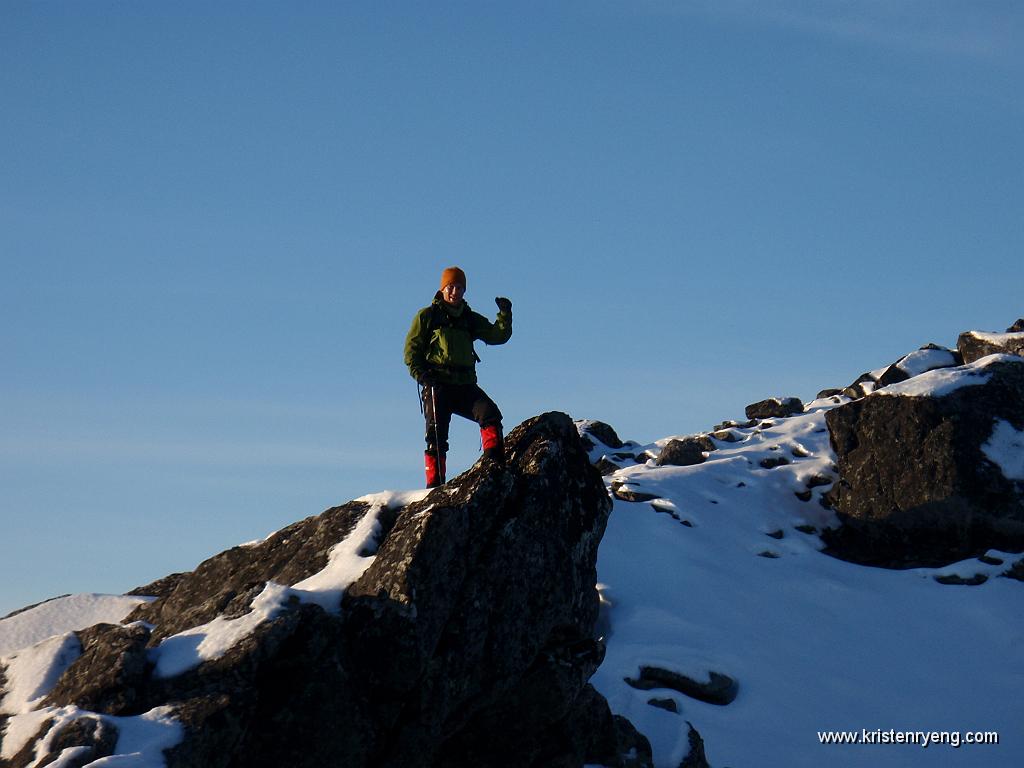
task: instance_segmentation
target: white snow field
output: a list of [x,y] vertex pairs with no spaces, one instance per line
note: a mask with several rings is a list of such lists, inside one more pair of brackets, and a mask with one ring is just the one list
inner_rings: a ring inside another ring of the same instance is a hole
[[[598,573],[605,605],[606,659],[592,681],[617,713],[627,716],[651,741],[657,768],[676,768],[688,752],[688,721],[701,733],[711,766],[870,767],[960,766],[1002,768],[1024,762],[1024,583],[998,576],[1020,557],[990,550],[986,562],[969,560],[943,568],[896,571],[850,564],[821,553],[822,540],[813,532],[834,521],[818,500],[825,487],[814,488],[809,502],[795,496],[812,474],[834,475],[824,413],[836,403],[818,399],[802,414],[772,421],[771,428],[732,428],[739,442],[719,442],[704,464],[687,467],[637,465],[617,471],[605,480],[659,498],[646,502],[616,501],[599,554]],[[637,690],[624,681],[637,676],[641,666],[661,667],[705,682],[712,671],[732,676],[740,684],[736,700],[725,706],[704,703],[667,689]],[[985,379],[975,374],[989,360],[973,366],[921,375],[907,393],[923,397]],[[1016,433],[996,426],[989,451],[1009,477],[1018,472],[1024,448]],[[979,586],[942,585],[936,575],[990,576]],[[830,731],[846,732],[859,743],[821,743]],[[674,700],[679,714],[647,703],[653,698]],[[765,470],[759,462],[782,456],[791,463]],[[665,440],[643,447],[657,455]],[[968,740],[992,740],[997,733],[998,744],[964,743]]]

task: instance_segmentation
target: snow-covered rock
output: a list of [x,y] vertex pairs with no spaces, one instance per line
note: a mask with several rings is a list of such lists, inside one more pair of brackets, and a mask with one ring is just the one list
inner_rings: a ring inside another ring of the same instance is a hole
[[1024,331],[1020,331],[1001,333],[989,333],[978,331],[968,331],[960,335],[957,342],[957,346],[965,362],[969,363],[991,354],[1007,354],[1024,356]]
[[855,561],[892,567],[941,565],[984,553],[988,549],[1018,550],[1024,547],[1024,486],[1015,476],[1018,459],[1014,451],[1016,430],[1024,429],[1024,360],[1010,355],[993,355],[964,366],[931,370],[856,401],[831,409],[826,418],[841,480],[829,496],[844,525],[828,535],[831,552]]
[[125,625],[106,623],[53,636],[0,658],[2,768],[42,765],[223,766],[417,766],[580,765],[585,761],[621,766],[624,754],[650,754],[645,740],[586,682],[603,659],[604,645],[594,636],[599,607],[595,558],[612,503],[571,420],[563,414],[546,414],[522,424],[507,436],[507,468],[485,461],[431,493],[380,494],[351,502],[285,528],[260,542],[233,548],[201,564],[194,572],[154,582],[155,599],[137,606]]

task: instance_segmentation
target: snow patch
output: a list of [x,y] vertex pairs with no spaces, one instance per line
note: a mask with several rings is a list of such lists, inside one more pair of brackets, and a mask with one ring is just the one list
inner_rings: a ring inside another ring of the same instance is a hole
[[5,668],[6,694],[0,704],[0,714],[12,715],[3,736],[0,759],[11,760],[35,736],[48,718],[50,709],[34,711],[54,687],[62,674],[81,654],[81,646],[76,636],[70,632],[63,635],[54,636],[35,645],[0,659],[0,664]]
[[81,654],[81,645],[75,634],[69,633],[52,637],[26,649],[22,649],[10,656],[0,658],[0,662],[5,667],[6,685],[6,694],[0,704],[0,713],[19,714],[34,709],[52,689],[61,675]]
[[292,601],[316,604],[329,613],[339,613],[342,594],[372,563],[376,556],[360,554],[368,550],[380,532],[379,514],[391,504],[408,503],[407,499],[426,496],[426,491],[376,493],[359,499],[373,504],[348,536],[334,546],[329,554],[328,564],[323,570],[290,587],[269,581],[250,605],[250,612],[235,619],[218,617],[203,625],[189,629],[167,638],[150,653],[157,677],[171,677],[181,674],[205,661],[219,658],[239,642],[253,633],[261,624],[274,618]]
[[10,718],[3,733],[2,748],[0,752],[0,759],[10,760],[22,750],[39,732],[52,714],[51,707],[43,710],[21,713]]
[[1000,419],[995,419],[993,431],[988,441],[981,446],[982,451],[989,460],[999,467],[1005,477],[1012,480],[1024,481],[1024,431],[1018,431],[1007,421]]
[[917,376],[934,369],[952,367],[956,365],[956,359],[951,351],[942,349],[921,349],[907,355],[897,363],[897,368],[913,377]]
[[[47,720],[53,720],[47,733],[36,745],[35,756],[37,760],[51,750],[53,740],[63,727],[82,717],[94,717],[116,728],[118,733],[114,754],[88,763],[88,768],[165,768],[163,752],[179,743],[184,736],[184,727],[173,718],[173,708],[168,706],[155,708],[139,716],[121,717],[91,713],[74,706],[57,708],[51,707],[22,716],[18,725],[19,732],[25,734],[22,746],[35,735]],[[72,763],[72,758],[81,753],[79,748],[70,748],[62,751],[59,758],[49,765],[53,768]]]
[[31,646],[49,637],[86,628],[99,623],[118,624],[139,604],[152,599],[143,597],[84,593],[54,599],[0,620],[0,656],[11,654],[17,650]]
[[875,391],[871,396],[943,397],[962,387],[984,384],[990,380],[992,374],[983,369],[997,362],[1020,362],[1019,357],[1003,354],[993,354],[966,365],[929,371],[907,380]]
[[163,705],[137,717],[106,717],[119,731],[116,754],[90,763],[88,768],[164,768],[163,751],[177,745],[184,736],[184,727],[173,718],[174,708]]
[[417,489],[402,491],[386,491],[368,494],[353,500],[370,504],[384,509],[397,509],[422,500],[429,494],[431,489]]

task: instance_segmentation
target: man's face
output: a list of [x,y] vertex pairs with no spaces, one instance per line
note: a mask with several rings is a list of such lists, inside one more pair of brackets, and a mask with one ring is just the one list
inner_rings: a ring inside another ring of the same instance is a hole
[[465,291],[465,286],[456,282],[448,284],[442,291],[442,297],[445,302],[453,306],[457,306],[462,302]]

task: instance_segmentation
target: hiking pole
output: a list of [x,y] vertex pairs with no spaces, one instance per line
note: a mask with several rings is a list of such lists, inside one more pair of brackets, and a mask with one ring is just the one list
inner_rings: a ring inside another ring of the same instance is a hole
[[434,384],[430,384],[431,405],[432,417],[434,429],[435,445],[435,449],[438,466],[440,466],[440,455],[441,453],[439,439],[439,432],[437,420],[437,414],[435,392]]

